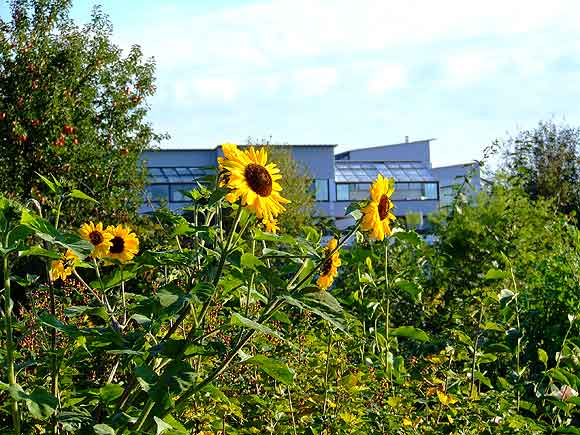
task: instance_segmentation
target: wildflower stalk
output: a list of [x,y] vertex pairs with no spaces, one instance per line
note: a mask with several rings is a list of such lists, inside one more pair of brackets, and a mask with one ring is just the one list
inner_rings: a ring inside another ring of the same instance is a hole
[[323,407],[323,417],[327,416],[326,415],[328,399],[328,382],[330,363],[330,358],[333,334],[332,333],[332,329],[329,324],[329,334],[327,347],[326,362],[324,382],[325,384],[325,393]]
[[[8,381],[10,386],[16,386],[16,381],[14,355],[14,347],[12,323],[12,318],[13,302],[11,298],[10,275],[8,257],[7,253],[3,258],[4,284],[4,297],[5,301],[4,312],[5,318],[7,367]],[[21,426],[19,408],[17,401],[12,398],[11,401],[11,411],[14,430],[16,435],[20,435],[21,431]]]
[[[190,397],[208,385],[225,371],[231,362],[242,348],[246,345],[256,332],[255,330],[250,330],[238,341],[236,345],[214,370],[207,375],[201,382],[188,388],[176,401],[173,409],[178,412],[184,407]],[[291,294],[302,286],[308,280],[324,265],[325,261],[341,248],[360,227],[360,220],[347,235],[337,243],[337,247],[333,250],[327,253],[326,257],[321,259],[313,269],[301,280],[291,288],[287,287],[287,291]],[[286,302],[277,299],[271,302],[257,321],[259,323],[263,323],[269,320]],[[165,410],[159,417],[164,418],[171,410]],[[149,414],[150,410],[143,409]]]
[[[389,356],[390,354],[390,305],[391,301],[390,294],[390,285],[388,271],[388,262],[389,238],[387,238],[385,242],[384,253],[385,264],[384,269],[385,283],[386,305],[385,338],[386,336],[387,364],[390,364]],[[393,384],[393,373],[392,375],[393,368],[391,363],[391,367],[388,368],[389,376],[389,387],[394,389]]]

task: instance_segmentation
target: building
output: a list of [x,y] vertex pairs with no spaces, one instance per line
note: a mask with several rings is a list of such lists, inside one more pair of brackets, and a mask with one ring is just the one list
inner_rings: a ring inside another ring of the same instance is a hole
[[[352,222],[344,213],[351,202],[368,198],[369,186],[379,173],[395,179],[396,187],[393,197],[395,204],[395,214],[400,217],[415,215],[421,228],[427,215],[448,203],[453,194],[453,186],[462,182],[468,176],[477,191],[480,187],[479,169],[476,163],[433,168],[430,157],[430,143],[433,139],[361,148],[335,153],[335,144],[289,145],[294,159],[303,164],[313,179],[313,191],[320,214],[334,218],[339,228],[347,226]],[[195,187],[195,180],[205,175],[215,167],[218,156],[222,155],[221,145],[210,149],[166,149],[147,151],[142,156],[148,167],[150,184],[147,189],[146,200],[141,212],[146,212],[165,201],[171,209],[177,209],[186,205],[187,199],[182,193]]]

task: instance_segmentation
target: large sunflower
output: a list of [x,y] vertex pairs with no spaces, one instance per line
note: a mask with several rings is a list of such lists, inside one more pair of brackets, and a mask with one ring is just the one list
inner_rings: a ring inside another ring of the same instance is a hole
[[291,202],[280,195],[282,188],[278,182],[282,177],[275,163],[267,163],[267,151],[262,148],[257,150],[253,147],[243,151],[238,149],[236,145],[226,143],[223,147],[225,158],[218,159],[218,164],[222,173],[222,183],[231,190],[226,198],[232,203],[241,198],[242,205],[254,212],[259,219],[266,219],[270,222],[286,209],[282,205]]
[[55,281],[59,279],[65,280],[68,276],[72,274],[75,264],[79,259],[71,249],[67,249],[66,253],[62,254],[60,259],[52,262],[51,267],[49,273],[51,281]]
[[108,255],[111,258],[124,262],[130,261],[138,252],[139,248],[139,241],[136,235],[129,228],[125,228],[121,225],[117,225],[116,227],[110,226],[106,230],[112,234],[111,244]]
[[82,225],[80,229],[80,234],[82,238],[90,242],[94,247],[91,256],[95,258],[100,258],[108,255],[109,250],[112,245],[111,240],[113,236],[108,230],[103,228],[103,224],[100,222],[95,225],[93,222],[89,222]]
[[383,240],[385,236],[391,234],[390,222],[395,220],[395,216],[390,211],[395,207],[390,199],[394,191],[394,178],[386,179],[380,173],[377,178],[373,183],[370,189],[371,198],[369,204],[362,209],[364,215],[362,219],[361,228],[365,231],[370,231],[373,238],[377,240]]
[[[341,261],[339,257],[339,252],[340,251],[336,250],[338,242],[335,238],[332,238],[325,249],[325,256],[327,257],[324,263],[319,277],[317,281],[318,287],[323,290],[327,289],[333,283],[334,279],[337,275],[337,268],[341,265]],[[328,256],[332,251],[336,251],[332,255]]]

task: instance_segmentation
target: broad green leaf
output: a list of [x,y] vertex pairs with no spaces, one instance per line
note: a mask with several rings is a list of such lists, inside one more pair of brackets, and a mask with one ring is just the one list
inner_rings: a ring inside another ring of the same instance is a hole
[[540,348],[538,348],[537,352],[539,361],[540,361],[544,364],[545,368],[547,368],[548,358],[546,351]]
[[96,434],[101,435],[115,435],[116,433],[114,429],[110,426],[106,424],[97,424],[93,426],[93,428]]
[[410,326],[400,326],[402,327],[395,328],[390,331],[390,334],[394,336],[410,338],[423,342],[431,341],[430,340],[429,336],[421,329]]
[[257,270],[258,265],[259,266],[265,267],[264,263],[258,258],[252,254],[250,253],[244,253],[241,257],[240,261],[241,265],[245,268],[256,270]]
[[154,420],[156,424],[157,428],[156,431],[156,435],[160,435],[167,431],[169,429],[173,429],[173,427],[172,426],[156,416],[154,416]]
[[506,272],[496,269],[493,268],[489,270],[488,271],[484,277],[487,280],[500,280],[505,278],[509,275]]
[[238,313],[234,313],[231,318],[230,324],[236,326],[240,326],[255,330],[263,333],[269,335],[282,339],[284,338],[277,332],[265,325],[257,322],[253,320],[247,318]]
[[25,250],[19,251],[19,256],[23,257],[26,256],[39,256],[46,257],[57,260],[61,258],[61,254],[58,252],[52,250],[48,250],[43,248],[39,246],[33,246]]
[[89,201],[93,202],[98,203],[98,201],[81,191],[76,189],[73,189],[69,194],[70,197]]
[[55,411],[58,405],[58,399],[47,391],[42,389],[37,389],[31,395],[27,395],[26,402],[27,407],[32,416],[35,418],[43,420],[51,416]]
[[106,384],[99,389],[99,395],[102,401],[106,403],[112,402],[121,396],[124,390],[123,386],[116,384]]
[[394,285],[402,290],[407,293],[413,302],[420,302],[422,294],[423,289],[419,284],[406,280],[396,279]]
[[282,299],[291,305],[310,311],[328,321],[334,326],[342,331],[346,331],[346,327],[344,323],[344,314],[342,308],[336,299],[329,293],[325,291],[318,291],[314,292],[292,296],[288,295],[282,296]]
[[283,383],[286,385],[292,385],[294,381],[294,372],[285,364],[279,361],[261,355],[257,355],[246,360],[245,363],[253,364],[257,366],[270,376],[278,381]]
[[[127,281],[135,277],[136,273],[134,270],[121,270],[120,268],[116,268],[112,274],[102,278],[102,290],[107,290],[114,287],[119,286],[123,281]],[[90,283],[92,288],[101,289],[101,281],[97,280]]]
[[25,209],[22,209],[21,224],[34,231],[37,237],[50,243],[59,244],[65,248],[70,249],[81,259],[83,259],[92,251],[93,247],[91,243],[83,239],[78,234],[62,234],[53,226],[49,222]]

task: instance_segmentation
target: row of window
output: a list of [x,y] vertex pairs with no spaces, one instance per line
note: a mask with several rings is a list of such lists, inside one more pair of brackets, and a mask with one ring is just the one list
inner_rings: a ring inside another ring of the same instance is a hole
[[[187,202],[190,200],[182,193],[192,190],[198,186],[192,183],[174,183],[172,184],[152,184],[147,187],[146,196],[146,200],[153,202],[158,202],[164,200],[171,202]],[[438,183],[434,182],[418,182],[414,183],[395,183],[395,191],[392,197],[393,200],[438,200]],[[370,183],[336,183],[336,201],[357,201],[367,199],[369,194]],[[329,179],[316,179],[313,183],[313,189],[316,201],[329,201]]]
[[[438,200],[438,183],[434,182],[422,182],[398,183],[395,183],[395,191],[391,199],[396,200]],[[338,183],[336,186],[336,201],[360,201],[368,198],[369,194],[370,183]]]

